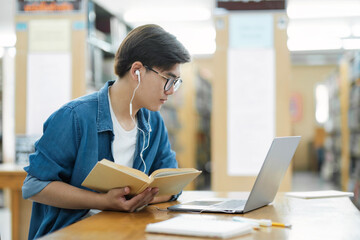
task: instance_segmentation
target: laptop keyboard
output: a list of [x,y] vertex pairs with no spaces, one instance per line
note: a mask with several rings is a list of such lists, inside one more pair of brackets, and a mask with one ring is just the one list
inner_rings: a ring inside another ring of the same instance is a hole
[[215,207],[219,209],[229,210],[243,208],[245,206],[246,202],[246,200],[238,200],[234,199],[236,200],[231,200],[223,202],[213,205]]

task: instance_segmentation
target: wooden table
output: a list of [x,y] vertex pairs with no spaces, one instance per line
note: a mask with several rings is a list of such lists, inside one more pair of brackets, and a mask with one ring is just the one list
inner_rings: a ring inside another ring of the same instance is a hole
[[[275,227],[263,227],[253,233],[236,238],[234,239],[274,239],[278,240],[285,239],[337,239],[360,239],[360,212],[356,209],[348,197],[306,200],[286,197],[279,193],[274,202],[270,205],[245,214],[238,214],[234,215],[226,214],[210,214],[222,219],[230,219],[234,216],[242,216],[259,219],[264,218],[279,222],[288,223],[293,224],[291,229]],[[140,212],[135,213],[107,212],[103,212],[78,222],[46,236],[40,239],[122,239],[130,240],[134,239],[157,240],[174,239],[179,240],[202,239],[204,238],[197,238],[145,233],[145,228],[147,224],[161,221],[171,218],[180,214],[196,214],[194,213],[186,213],[162,211],[157,209],[156,207],[163,209],[178,202],[173,202],[149,206]],[[226,193],[203,191],[185,191],[178,201],[180,202],[209,197],[240,197],[246,193],[234,192]],[[200,213],[204,215],[209,213]]]
[[13,240],[18,240],[20,231],[19,226],[20,228],[20,201],[22,197],[21,187],[25,178],[27,173],[23,169],[24,166],[14,165],[16,164],[5,163],[7,164],[0,164],[0,189],[10,189],[10,200],[11,222],[11,232]]

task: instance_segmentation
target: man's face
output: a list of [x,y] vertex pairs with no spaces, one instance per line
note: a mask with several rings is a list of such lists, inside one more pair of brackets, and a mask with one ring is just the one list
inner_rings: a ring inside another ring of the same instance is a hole
[[176,78],[180,77],[180,64],[175,64],[171,69],[163,71],[156,67],[152,68],[160,74],[158,74],[151,70],[147,70],[145,75],[141,81],[139,95],[139,104],[144,107],[152,111],[159,111],[162,105],[167,101],[168,97],[174,93],[174,85],[167,91],[164,90],[164,87],[167,81],[162,75],[168,78],[172,78],[176,79]]

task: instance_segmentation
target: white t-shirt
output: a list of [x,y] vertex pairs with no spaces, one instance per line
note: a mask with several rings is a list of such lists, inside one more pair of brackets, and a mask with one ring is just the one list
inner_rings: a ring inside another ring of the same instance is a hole
[[115,163],[129,167],[133,167],[134,156],[135,152],[137,132],[137,127],[135,126],[131,131],[127,131],[121,126],[116,117],[112,108],[110,99],[110,95],[108,94],[109,105],[110,109],[111,117],[113,124],[114,135],[114,139],[112,143],[112,152]]

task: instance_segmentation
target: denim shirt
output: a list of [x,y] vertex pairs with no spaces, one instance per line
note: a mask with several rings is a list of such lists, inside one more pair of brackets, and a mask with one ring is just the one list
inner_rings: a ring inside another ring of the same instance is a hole
[[[29,156],[29,166],[24,168],[28,175],[46,184],[41,187],[39,191],[51,181],[62,181],[82,189],[91,190],[80,185],[97,162],[105,158],[114,162],[111,147],[114,136],[108,98],[108,87],[112,85],[115,81],[108,81],[102,89],[97,92],[76,99],[63,106],[51,115],[44,124],[43,135],[35,144],[35,152]],[[148,140],[148,134],[150,134],[149,147],[143,153],[143,158],[146,164],[146,173],[150,174],[154,171],[161,168],[177,168],[177,162],[175,158],[175,154],[171,149],[166,127],[159,112],[153,112],[146,109],[140,109],[137,114],[138,127],[145,132],[145,145]],[[81,219],[89,210],[64,209],[34,202],[32,212],[29,234],[29,239],[34,239],[69,225]],[[145,170],[140,155],[143,146],[143,134],[138,131],[134,158],[133,169]],[[149,113],[150,117],[150,127],[148,123]],[[173,201],[179,196],[172,197]]]

